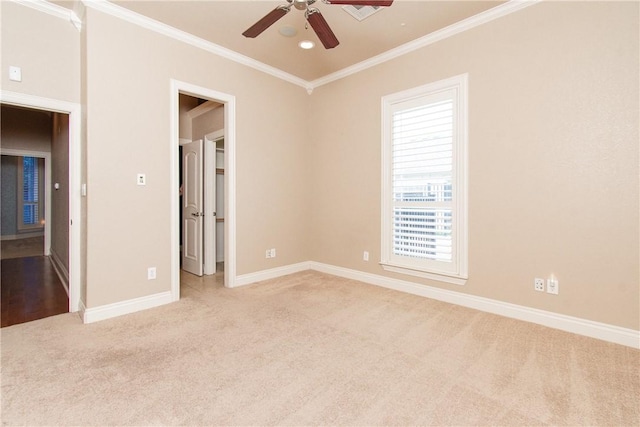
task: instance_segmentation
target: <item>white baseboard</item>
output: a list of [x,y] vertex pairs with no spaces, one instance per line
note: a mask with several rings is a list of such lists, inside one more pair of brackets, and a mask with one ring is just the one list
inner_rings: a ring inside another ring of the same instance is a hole
[[85,317],[85,314],[86,308],[84,303],[85,302],[80,299],[78,305],[78,310],[77,312],[83,322],[84,323],[88,323],[84,321]]
[[28,232],[19,234],[9,235],[4,235],[0,237],[0,240],[3,241],[17,240],[35,237],[40,237],[44,236],[44,232],[42,231],[39,231],[35,232]]
[[84,323],[91,323],[151,308],[163,305],[172,302],[172,295],[170,291],[166,291],[161,293],[120,302],[91,308],[86,308],[81,300],[81,308],[82,318]]
[[237,276],[235,282],[235,287],[247,285],[262,281],[271,279],[295,273],[311,269],[311,262],[303,262],[294,264],[261,271]]
[[311,269],[326,273],[412,294],[503,316],[538,324],[556,329],[631,347],[640,349],[640,331],[625,328],[560,314],[500,301],[432,287],[401,280],[315,262],[311,262]]
[[67,268],[63,264],[56,252],[52,250],[49,256],[53,266],[56,273],[63,285],[66,291],[67,295],[69,295],[69,274]]
[[[250,284],[308,270],[313,270],[366,283],[441,301],[511,318],[525,321],[634,348],[640,349],[640,331],[630,329],[518,305],[491,299],[418,284],[411,282],[316,262],[309,261],[237,276],[235,282],[236,287]],[[90,323],[166,304],[172,302],[171,291],[93,308],[85,308],[84,303],[80,300],[80,312],[84,323]]]
[[437,300],[511,318],[538,324],[552,328],[630,347],[640,349],[640,331],[620,327],[528,307],[428,286],[411,282],[326,264],[310,261],[238,276],[236,284],[240,286],[274,278],[310,269],[340,277],[356,280],[366,283]]

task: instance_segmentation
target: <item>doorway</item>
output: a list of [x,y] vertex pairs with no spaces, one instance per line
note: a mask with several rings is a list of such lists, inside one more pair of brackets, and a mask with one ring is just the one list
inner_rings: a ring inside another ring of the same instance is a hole
[[68,186],[69,118],[67,114],[2,104],[1,108],[2,122],[1,129],[3,145],[0,151],[2,155],[2,213],[1,217],[2,235],[2,327],[68,312],[70,307],[68,295],[69,287],[68,215],[69,211]]
[[[0,91],[0,105],[45,112],[65,118],[66,139],[67,146],[63,153],[55,157],[66,156],[66,160],[62,161],[66,170],[67,182],[67,188],[59,188],[60,194],[67,196],[64,206],[68,217],[64,218],[68,226],[58,242],[67,250],[68,263],[66,273],[57,271],[57,275],[64,279],[66,275],[68,302],[66,311],[73,312],[78,311],[80,307],[81,249],[81,231],[82,227],[81,212],[81,158],[80,154],[81,140],[81,108],[79,104],[31,95],[7,91]],[[44,251],[51,247],[47,240],[47,235],[53,234],[47,232],[54,219],[48,219],[45,213],[45,236]],[[6,141],[3,140],[2,152],[10,148],[6,148]],[[52,205],[51,201],[45,200],[45,208]],[[53,214],[54,217],[60,219],[60,215]],[[60,249],[61,254],[65,249]],[[47,163],[45,158],[45,170]]]
[[[171,288],[173,301],[180,300],[181,282],[187,277],[183,271],[183,253],[193,253],[201,244],[203,257],[196,265],[203,276],[217,276],[226,287],[234,287],[236,262],[235,257],[235,97],[191,84],[171,80],[171,154],[172,230],[171,237],[172,259]],[[183,194],[198,186],[186,182],[183,167],[183,155],[181,147],[186,147],[189,143],[189,153],[193,152],[192,147],[202,145],[204,150],[201,160],[192,160],[198,157],[193,153],[188,167],[195,170],[200,161],[203,165],[201,171],[202,177],[195,180],[203,189],[204,198],[201,207],[195,206],[190,211],[184,210],[186,202]],[[189,240],[189,247],[181,247],[185,233],[196,236],[189,228],[200,227],[204,229],[199,243],[194,237]],[[222,202],[216,203],[216,188],[223,193]],[[217,180],[219,174],[224,178]],[[216,248],[220,253],[216,256]]]

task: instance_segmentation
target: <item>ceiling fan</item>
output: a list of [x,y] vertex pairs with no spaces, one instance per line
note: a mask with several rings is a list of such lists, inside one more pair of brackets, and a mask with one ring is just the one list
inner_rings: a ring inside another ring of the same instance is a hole
[[[306,19],[311,26],[326,49],[330,49],[335,47],[340,43],[320,12],[317,8],[310,7],[317,0],[287,0],[288,4],[278,6],[241,34],[251,39],[256,37],[289,12],[292,6],[299,10],[304,10]],[[381,6],[386,7],[391,6],[394,0],[322,0],[322,3],[338,5],[369,6]]]

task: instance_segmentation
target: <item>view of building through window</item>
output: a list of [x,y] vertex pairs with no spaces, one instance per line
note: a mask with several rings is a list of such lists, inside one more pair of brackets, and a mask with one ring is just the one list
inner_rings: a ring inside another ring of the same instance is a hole
[[466,210],[467,196],[466,135],[467,75],[461,75],[383,97],[383,177],[382,194],[383,198],[382,221],[383,226],[381,265],[387,270],[433,278],[427,275],[439,275],[436,279],[460,283],[467,278],[467,227]]
[[453,119],[453,103],[451,99],[436,102],[395,112],[393,116],[393,198],[395,206],[393,213],[393,250],[395,255],[432,259],[451,263],[451,228],[452,208],[438,205],[452,200]]

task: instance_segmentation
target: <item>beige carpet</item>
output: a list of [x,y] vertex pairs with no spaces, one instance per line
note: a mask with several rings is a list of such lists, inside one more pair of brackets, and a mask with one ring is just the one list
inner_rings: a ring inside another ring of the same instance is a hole
[[593,425],[630,426],[640,424],[640,351],[633,349],[315,272],[305,272],[230,291],[215,282],[184,276],[181,302],[85,326],[76,315],[66,314],[2,329],[2,425],[497,425]]
[[44,236],[39,237],[34,237],[12,240],[5,240],[0,242],[0,259],[6,259],[21,258],[25,257],[40,256],[44,256]]

